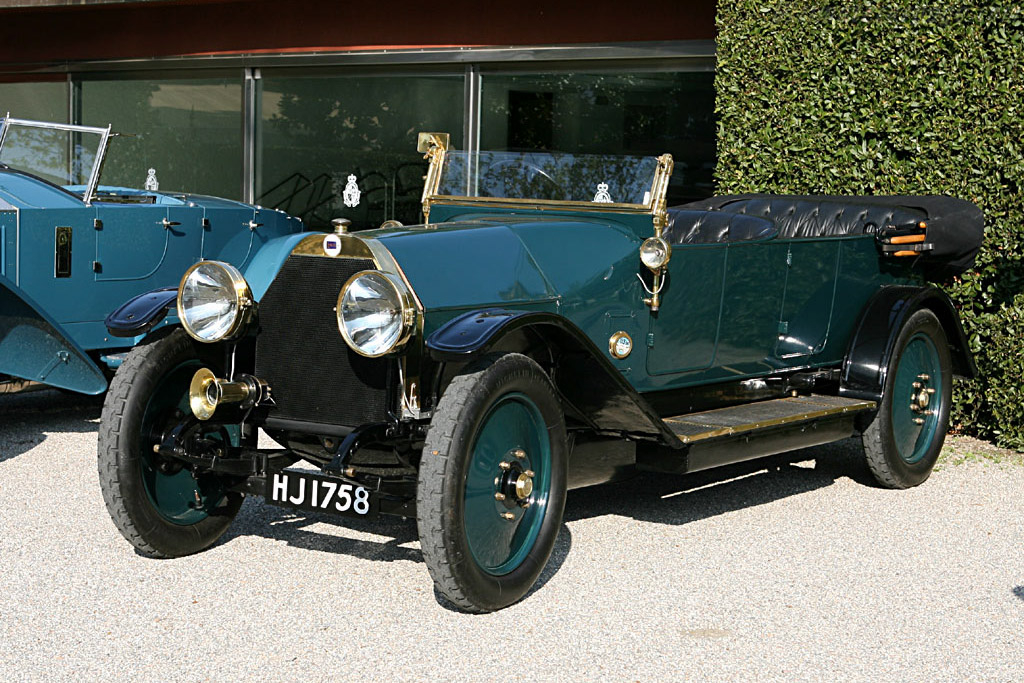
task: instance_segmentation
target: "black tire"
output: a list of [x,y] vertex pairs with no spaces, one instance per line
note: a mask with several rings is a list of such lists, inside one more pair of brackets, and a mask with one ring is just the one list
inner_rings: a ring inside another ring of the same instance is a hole
[[[188,380],[201,365],[193,342],[181,329],[170,335],[135,348],[118,370],[111,384],[103,407],[98,442],[98,468],[100,485],[109,514],[121,534],[144,555],[159,558],[179,557],[204,550],[220,538],[237,513],[244,498],[240,493],[226,491],[226,481],[217,475],[206,473],[193,476],[189,469],[162,459],[152,452],[160,433],[180,416],[182,391],[187,401]],[[208,507],[188,510],[187,495],[198,495]],[[178,496],[164,495],[166,490]]]
[[[420,465],[417,498],[418,529],[423,555],[438,591],[459,608],[472,612],[490,612],[517,602],[533,587],[551,554],[561,524],[566,496],[566,431],[560,403],[547,375],[532,359],[519,354],[489,355],[474,363],[452,381],[439,402],[427,436]],[[528,478],[530,493],[514,486]],[[493,494],[504,492],[508,496],[501,502]]]
[[861,436],[867,463],[877,482],[883,487],[901,489],[918,485],[928,478],[941,451],[948,426],[952,383],[951,357],[946,335],[938,319],[930,310],[923,309],[912,314],[900,331],[887,367],[883,398],[876,416]]

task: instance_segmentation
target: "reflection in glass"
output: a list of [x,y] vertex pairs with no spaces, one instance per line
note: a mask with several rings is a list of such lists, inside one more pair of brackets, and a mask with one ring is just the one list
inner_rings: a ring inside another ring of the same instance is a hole
[[427,163],[415,149],[419,131],[441,131],[451,133],[453,147],[461,146],[463,123],[463,75],[412,74],[368,76],[295,76],[290,72],[266,70],[262,74],[260,170],[256,201],[301,217],[312,228],[329,228],[331,218],[342,217],[352,221],[354,229],[376,227],[389,218],[410,224],[422,222],[420,203]]
[[542,200],[648,205],[658,163],[657,158],[536,152],[487,152],[473,153],[449,151],[446,157],[438,191],[439,195],[505,198],[524,198]]
[[709,72],[617,72],[603,73],[483,74],[481,94],[480,149],[520,151],[559,151],[580,154],[657,156],[667,152],[673,155],[676,168],[668,192],[669,205],[712,195],[712,174],[716,160],[713,74]]
[[82,123],[99,126],[112,125],[115,132],[129,134],[114,140],[104,165],[103,184],[133,188],[144,188],[149,168],[155,169],[161,191],[197,193],[237,199],[242,198],[242,83],[239,77],[218,79],[167,79],[153,80],[83,81],[81,85]]
[[9,114],[14,118],[61,123],[66,123],[68,115],[68,88],[66,79],[53,82],[0,83],[0,117]]
[[54,184],[70,189],[86,185],[90,177],[102,139],[101,134],[82,131],[71,131],[42,128],[11,123],[7,128],[0,154],[0,163],[34,175]]

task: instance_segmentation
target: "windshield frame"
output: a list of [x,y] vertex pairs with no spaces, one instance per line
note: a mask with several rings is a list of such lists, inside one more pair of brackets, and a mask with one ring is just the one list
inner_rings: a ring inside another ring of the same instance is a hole
[[422,201],[425,224],[429,224],[430,208],[434,205],[462,205],[476,207],[482,206],[515,209],[558,210],[636,214],[650,214],[654,219],[656,235],[667,225],[666,195],[674,163],[671,154],[664,154],[658,157],[648,201],[642,204],[519,198],[481,197],[439,194],[439,190],[448,149],[449,135],[442,133],[420,133],[418,148],[430,162],[425,181]]
[[110,138],[112,134],[110,124],[105,128],[29,120],[13,118],[8,115],[0,120],[0,154],[9,131],[12,126],[71,132],[87,133],[100,136],[96,153],[85,189],[81,196],[59,185],[55,186],[82,200],[86,205],[90,205],[95,198],[95,194]]

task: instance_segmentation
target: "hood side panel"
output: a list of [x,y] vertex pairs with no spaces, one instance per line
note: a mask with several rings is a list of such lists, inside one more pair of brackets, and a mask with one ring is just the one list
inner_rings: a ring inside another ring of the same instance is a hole
[[434,230],[412,231],[378,237],[400,265],[419,299],[427,309],[451,308],[470,309],[491,306],[505,306],[553,298],[557,294],[517,235],[506,226],[484,225],[457,230]]

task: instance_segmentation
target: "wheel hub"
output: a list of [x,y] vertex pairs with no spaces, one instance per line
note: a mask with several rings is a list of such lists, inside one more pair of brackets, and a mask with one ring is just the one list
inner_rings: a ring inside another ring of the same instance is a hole
[[923,424],[923,416],[931,415],[934,411],[928,410],[931,400],[931,396],[935,393],[935,389],[929,386],[930,376],[922,373],[917,376],[917,381],[913,382],[912,387],[912,393],[910,401],[910,410],[921,416],[914,420],[916,424]]
[[534,471],[525,468],[523,464],[529,464],[526,452],[522,449],[517,448],[509,452],[508,457],[498,463],[499,471],[495,479],[495,500],[504,504],[506,511],[499,512],[499,516],[509,521],[515,520],[517,516],[508,511],[516,507],[525,509],[529,507],[532,501],[531,497],[534,491]]

